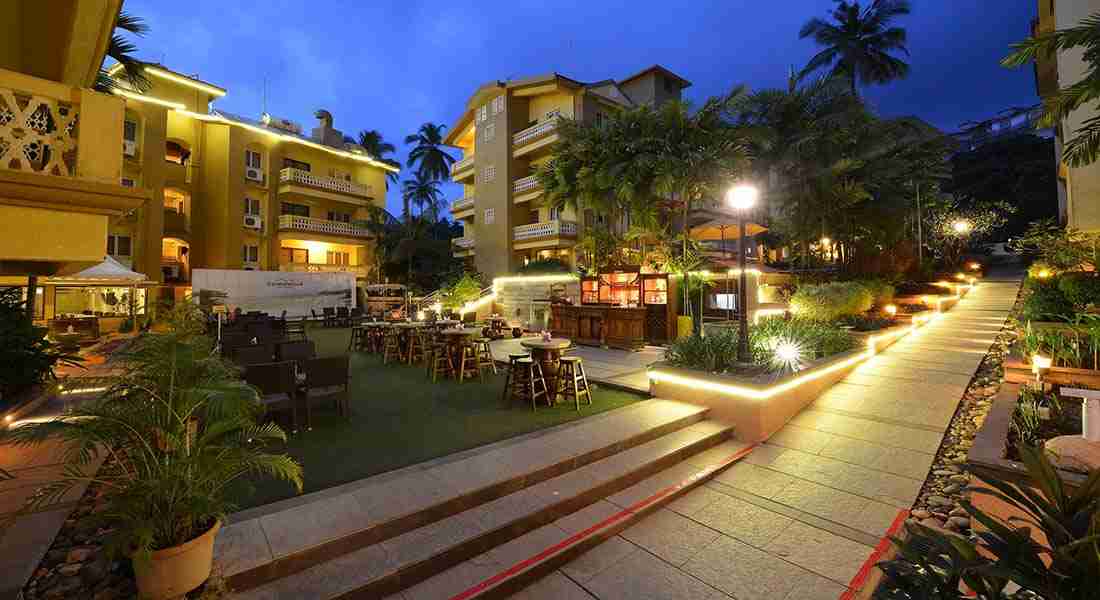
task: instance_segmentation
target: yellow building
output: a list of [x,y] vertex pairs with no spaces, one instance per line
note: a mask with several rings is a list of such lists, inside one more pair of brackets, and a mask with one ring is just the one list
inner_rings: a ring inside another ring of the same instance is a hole
[[[1059,212],[1062,222],[1069,227],[1092,232],[1100,231],[1100,162],[1077,168],[1070,167],[1061,161],[1061,151],[1065,140],[1074,138],[1077,130],[1087,121],[1099,116],[1093,101],[1073,112],[1055,128],[1055,150],[1058,160],[1058,178]],[[1035,67],[1037,93],[1045,99],[1064,88],[1080,81],[1087,73],[1089,66],[1083,59],[1080,48],[1052,56],[1040,56]],[[1079,25],[1083,19],[1097,12],[1098,6],[1096,0],[1037,0],[1038,15],[1032,24],[1033,36]]]
[[614,110],[680,98],[681,91],[691,83],[661,66],[653,66],[625,79],[583,83],[556,73],[518,80],[489,82],[479,87],[467,103],[465,112],[451,128],[445,143],[462,149],[463,157],[452,165],[452,180],[463,185],[463,196],[452,203],[452,215],[464,225],[464,235],[452,241],[455,256],[469,257],[479,272],[491,278],[513,272],[530,259],[555,257],[575,265],[576,258],[573,249],[595,217],[591,214],[577,215],[570,208],[561,213],[544,202],[542,188],[531,173],[551,157],[560,119],[575,119],[595,124]]
[[122,89],[117,93],[125,99],[125,136],[121,146],[124,184],[149,190],[158,201],[140,212],[113,222],[110,233],[119,241],[112,246],[120,262],[128,261],[136,270],[175,286],[177,298],[187,288],[192,268],[351,272],[364,279],[369,275],[373,244],[369,230],[360,223],[367,220],[373,207],[385,207],[385,171],[397,169],[370,156],[360,146],[346,142],[327,111],[317,110],[318,125],[307,135],[295,123],[265,115],[257,121],[213,108],[212,103],[226,94],[223,88],[155,64],[145,68],[151,87],[143,92]]
[[148,190],[121,186],[124,159],[119,151],[123,140],[125,101],[118,97],[102,94],[91,90],[108,45],[122,0],[40,0],[8,3],[0,20],[0,286],[26,286],[37,290],[34,314],[44,317],[48,298],[38,286],[40,280],[103,261],[110,223],[150,202]]

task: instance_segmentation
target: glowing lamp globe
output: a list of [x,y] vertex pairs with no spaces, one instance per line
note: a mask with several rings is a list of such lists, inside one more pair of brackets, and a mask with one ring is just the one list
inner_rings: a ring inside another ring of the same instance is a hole
[[892,317],[896,315],[898,310],[897,306],[893,304],[889,304],[884,307],[884,312]]
[[972,226],[968,221],[962,220],[958,220],[953,223],[952,227],[956,233],[964,234],[970,231]]
[[743,210],[751,208],[755,205],[758,195],[758,191],[756,187],[751,185],[744,184],[733,187],[727,194],[726,199],[728,204],[734,209]]

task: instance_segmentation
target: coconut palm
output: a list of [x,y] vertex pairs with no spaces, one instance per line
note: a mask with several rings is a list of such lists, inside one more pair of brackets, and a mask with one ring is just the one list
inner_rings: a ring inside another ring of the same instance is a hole
[[802,71],[802,77],[824,68],[830,68],[830,76],[840,76],[848,82],[851,92],[856,96],[860,85],[880,84],[907,77],[910,65],[892,54],[898,52],[908,55],[906,29],[891,25],[896,18],[911,13],[909,0],[872,0],[865,9],[859,1],[837,0],[837,5],[830,13],[831,21],[814,18],[807,22],[800,31],[800,38],[812,38],[823,49],[813,57]]
[[[121,11],[115,25],[115,30],[109,43],[106,56],[122,66],[122,79],[134,88],[143,91],[147,90],[151,85],[144,73],[144,67],[146,63],[137,59],[133,56],[137,49],[136,45],[121,35],[120,30],[142,38],[150,29],[143,18]],[[111,92],[117,85],[116,80],[109,76],[107,70],[101,66],[92,88],[102,92]]]
[[[374,159],[397,167],[401,166],[399,162],[387,156],[394,153],[396,149],[394,145],[385,141],[382,134],[376,130],[361,130],[358,135],[358,144],[364,148]],[[397,172],[391,171],[386,171],[386,188],[389,189],[389,183],[398,183],[399,177]]]
[[[1014,52],[1001,61],[1005,67],[1018,67],[1037,59],[1040,55],[1049,56],[1075,48],[1080,48],[1088,68],[1080,80],[1059,90],[1057,94],[1044,100],[1044,114],[1039,125],[1048,127],[1058,125],[1074,111],[1090,101],[1095,107],[1100,96],[1100,13],[1094,13],[1073,27],[1048,33],[1013,45]],[[1100,156],[1100,116],[1085,120],[1065,145],[1062,151],[1062,160],[1072,167],[1081,167],[1095,162]]]
[[427,122],[420,126],[417,133],[405,137],[405,144],[415,144],[409,155],[407,163],[409,167],[416,166],[418,172],[431,179],[443,181],[449,177],[451,165],[455,162],[455,158],[446,152],[443,147],[443,132],[447,126]]
[[413,178],[407,179],[403,182],[402,192],[403,208],[404,212],[403,217],[407,223],[412,222],[411,206],[416,206],[419,210],[422,218],[426,211],[431,217],[430,221],[433,223],[439,220],[439,214],[442,202],[442,194],[439,188],[439,182],[420,171],[416,171]]

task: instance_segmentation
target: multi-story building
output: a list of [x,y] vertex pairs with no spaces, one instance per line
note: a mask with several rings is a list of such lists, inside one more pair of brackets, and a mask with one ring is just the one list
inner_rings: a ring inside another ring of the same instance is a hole
[[178,298],[188,286],[191,268],[353,272],[361,279],[368,275],[373,243],[365,222],[372,207],[385,207],[385,172],[397,168],[374,159],[334,128],[332,114],[318,109],[316,127],[306,136],[297,124],[265,114],[257,121],[213,108],[212,103],[226,94],[225,88],[152,64],[144,69],[151,86],[142,93],[122,86],[117,93],[126,100],[124,138],[119,147],[124,158],[122,177],[123,184],[151,191],[154,203],[113,223],[107,249],[139,271],[174,287]]
[[451,129],[444,143],[461,148],[464,156],[451,167],[452,181],[463,185],[463,195],[451,204],[452,215],[464,225],[464,236],[452,240],[455,256],[470,257],[478,271],[490,278],[513,272],[527,260],[554,257],[575,265],[574,247],[596,217],[591,214],[577,215],[571,207],[561,211],[545,202],[540,183],[531,174],[552,156],[552,148],[558,140],[557,127],[562,118],[598,124],[610,111],[646,104],[658,104],[679,97],[690,82],[660,66],[653,66],[625,79],[583,83],[556,73],[512,81],[493,81],[480,86],[467,103],[466,110]]
[[102,262],[111,222],[149,203],[149,191],[120,185],[123,169],[124,99],[91,91],[106,51],[121,7],[121,0],[83,0],[79,2],[46,1],[8,3],[0,20],[0,287],[27,287],[36,300],[31,305],[36,315],[43,316],[47,302],[39,283],[72,267],[87,266]]
[[[1058,184],[1059,212],[1062,222],[1069,227],[1087,231],[1100,231],[1100,161],[1083,167],[1070,167],[1060,160],[1064,141],[1073,138],[1084,123],[1099,116],[1095,102],[1089,102],[1072,113],[1055,128],[1055,150],[1058,161]],[[1059,89],[1075,84],[1085,76],[1090,68],[1079,47],[1055,55],[1039,56],[1034,67],[1037,93],[1045,99],[1057,93]],[[1082,20],[1098,11],[1096,0],[1037,0],[1038,16],[1032,22],[1031,34],[1035,36],[1079,25]]]

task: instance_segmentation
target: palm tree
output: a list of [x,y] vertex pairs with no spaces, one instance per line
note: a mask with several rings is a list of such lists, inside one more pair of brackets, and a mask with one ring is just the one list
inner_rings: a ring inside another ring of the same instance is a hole
[[403,217],[408,224],[412,218],[410,206],[414,205],[420,209],[420,214],[423,218],[426,209],[431,216],[431,223],[438,221],[442,200],[442,194],[439,188],[439,182],[420,171],[416,171],[412,179],[407,179],[403,182],[402,195],[404,213]]
[[451,165],[455,162],[455,158],[446,152],[443,148],[443,132],[446,126],[428,122],[421,125],[417,133],[405,137],[405,144],[415,144],[409,155],[407,163],[409,167],[417,166],[417,171],[429,178],[439,181],[444,181],[449,177]]
[[882,84],[907,77],[910,65],[890,53],[899,52],[908,55],[906,29],[890,25],[896,18],[911,13],[909,0],[872,0],[869,6],[863,8],[859,1],[837,0],[838,6],[831,11],[832,22],[813,17],[800,30],[800,38],[812,38],[823,49],[813,57],[802,71],[800,78],[823,68],[830,68],[830,76],[839,76],[847,81],[853,94],[858,95],[859,85]]
[[[1087,102],[1095,103],[1100,95],[1100,13],[1094,13],[1071,28],[1055,31],[1014,44],[1014,52],[1002,60],[1002,65],[1009,67],[1018,67],[1044,56],[1051,56],[1075,48],[1080,48],[1088,68],[1081,79],[1075,83],[1062,88],[1053,96],[1044,100],[1044,113],[1039,125],[1050,127],[1058,125],[1068,116]],[[1100,156],[1100,118],[1093,117],[1084,121],[1065,145],[1062,151],[1062,160],[1072,167],[1081,167],[1095,162]]]
[[[143,18],[124,12],[120,12],[106,54],[110,58],[123,67],[122,78],[133,88],[142,91],[148,90],[151,84],[144,74],[144,68],[146,63],[137,59],[133,56],[137,49],[136,45],[122,36],[117,30],[121,30],[140,37],[144,36],[150,30]],[[107,70],[101,66],[92,89],[102,92],[111,92],[117,85],[116,80],[109,76]]]
[[[374,159],[397,167],[401,166],[399,162],[386,156],[393,153],[397,150],[394,145],[385,141],[382,134],[376,130],[361,130],[358,135],[358,144],[364,148]],[[399,177],[398,173],[391,171],[386,171],[386,188],[389,189],[389,183],[398,183]]]

